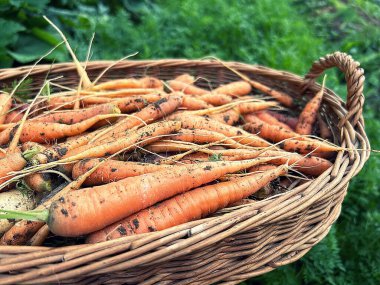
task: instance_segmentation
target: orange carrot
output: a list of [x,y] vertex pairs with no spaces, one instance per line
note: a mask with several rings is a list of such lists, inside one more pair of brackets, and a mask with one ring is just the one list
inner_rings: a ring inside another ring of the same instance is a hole
[[244,81],[235,81],[237,82],[232,82],[221,86],[213,90],[213,93],[226,94],[224,95],[235,96],[242,96],[246,95],[250,93],[252,89],[250,84]]
[[277,166],[273,164],[259,164],[261,165],[257,165],[252,167],[247,170],[249,172],[262,172],[270,170],[275,169]]
[[168,82],[169,86],[175,91],[179,91],[190,95],[202,95],[210,93],[210,92],[206,90],[193,85],[182,82],[182,81],[171,80],[169,81]]
[[[146,164],[146,163],[118,161],[116,160],[107,160],[100,166],[88,177],[84,183],[84,185],[91,186],[105,184],[112,182],[121,180],[128,177],[131,177],[153,172],[165,169],[172,168],[172,166],[164,165]],[[75,179],[82,175],[99,163],[102,159],[85,159],[77,163],[76,163],[72,171],[72,178]]]
[[307,154],[311,152],[311,151],[315,151],[310,155],[325,157],[331,157],[334,153],[343,149],[343,148],[332,145],[321,141],[309,139],[307,140],[302,140],[290,139],[285,141],[280,144],[280,147],[289,152],[297,152],[303,154]]
[[13,123],[17,123],[21,120],[23,116],[23,112],[19,110],[15,110],[10,112],[6,115],[6,117],[4,123],[5,124]]
[[232,100],[231,96],[223,94],[213,94],[209,93],[209,94],[202,95],[198,97],[200,99],[212,105],[217,106],[218,106],[230,103],[232,102]]
[[[277,103],[273,101],[264,101],[260,102],[243,102],[237,105],[236,107],[240,113],[241,114],[246,114],[255,112],[268,109],[269,108],[278,106],[277,105]],[[240,101],[235,101],[238,102]]]
[[181,142],[175,142],[157,141],[159,142],[155,142],[151,143],[145,147],[145,149],[151,152],[156,153],[178,152],[191,150],[195,148],[194,147],[193,145],[184,144]]
[[209,115],[207,116],[214,120],[230,125],[233,125],[239,121],[240,117],[240,116],[239,112],[234,109],[231,109],[221,113]]
[[206,183],[210,182],[227,173],[233,173],[250,167],[259,163],[263,163],[269,159],[264,158],[254,160],[233,162],[210,162],[191,165],[176,166],[175,169],[164,170],[129,178],[103,185],[71,192],[51,204],[49,211],[44,211],[44,217],[50,229],[54,234],[62,236],[77,236],[99,230],[110,224],[148,207],[158,202]]
[[299,116],[298,122],[295,131],[300,134],[305,135],[310,135],[312,132],[313,126],[315,122],[317,119],[318,112],[322,101],[324,90],[325,82],[325,78],[327,77],[324,77],[323,83],[320,91],[318,91],[316,95],[308,102]]
[[197,188],[182,194],[179,194],[161,203],[148,208],[110,225],[103,229],[89,235],[86,242],[94,243],[118,238],[125,236],[163,230],[164,229],[205,217],[216,211],[243,199],[251,195],[278,177],[287,174],[287,166],[281,166],[262,173],[235,179],[232,181],[224,182]]
[[97,158],[102,157],[113,154],[123,149],[128,150],[134,149],[136,144],[143,146],[149,143],[156,141],[161,138],[158,136],[166,135],[178,131],[181,127],[181,123],[173,121],[159,121],[159,122],[151,124],[141,128],[134,132],[132,132],[127,136],[121,137],[116,140],[112,140],[103,144],[95,145],[95,144],[91,147],[84,150],[80,147],[67,152],[60,161],[63,162],[71,162],[77,160],[88,158]]
[[153,77],[146,77],[139,79],[139,80],[141,84],[142,88],[150,88],[155,89],[162,90],[164,86],[161,80],[158,79]]
[[[113,117],[118,114],[111,114],[107,115],[98,115],[78,123],[72,125],[68,125],[56,123],[49,123],[34,121],[26,121],[20,137],[20,142],[25,142],[30,141],[43,143],[70,136],[77,135],[85,131],[90,128],[99,121],[105,119]],[[0,145],[3,145],[9,142],[13,137],[14,128],[8,128],[8,129],[0,133]]]
[[75,124],[83,121],[97,115],[108,114],[117,114],[121,111],[113,104],[103,104],[84,109],[65,111],[54,112],[54,113],[44,115],[31,119],[31,121],[46,122],[65,124]]
[[251,146],[260,147],[267,147],[271,145],[271,144],[257,136],[249,133],[239,128],[227,125],[212,119],[199,116],[192,115],[176,114],[171,115],[173,116],[169,116],[169,119],[177,120],[182,122],[182,127],[190,129],[200,129],[213,131],[218,132],[232,138],[236,141],[242,144]]
[[251,115],[244,115],[244,119],[247,123],[242,127],[248,131],[258,135],[263,138],[269,140],[273,142],[279,142],[286,139],[300,137],[298,134],[288,129],[281,126],[267,123],[263,121],[254,115],[250,114]]
[[188,96],[184,96],[182,102],[181,107],[183,107],[189,110],[194,110],[207,109],[213,107],[205,101],[198,98]]
[[288,125],[282,122],[281,122],[269,113],[270,112],[265,111],[261,111],[253,114],[261,120],[271,125],[275,125],[280,126],[284,129],[291,131],[294,131]]
[[36,192],[48,192],[52,191],[52,176],[48,173],[34,173],[24,177],[23,179],[27,186]]
[[190,130],[186,129],[178,130],[178,133],[169,137],[168,139],[173,140],[196,143],[199,144],[218,142],[229,147],[234,148],[238,148],[242,149],[247,148],[251,148],[251,147],[243,145],[232,139],[220,133],[208,130],[196,129]]
[[281,122],[287,125],[293,130],[294,130],[298,122],[298,118],[292,117],[291,116],[276,112],[272,111],[269,111],[267,112]]
[[6,156],[5,157],[0,159],[0,184],[7,181],[13,177],[15,175],[10,175],[9,173],[14,171],[18,171],[24,168],[27,164],[28,160],[32,158],[35,154],[39,152],[40,150],[36,148],[32,148],[32,149],[26,151],[22,153],[17,149],[14,153],[6,154]]
[[115,90],[129,88],[145,88],[162,89],[163,86],[160,80],[157,79],[152,77],[144,77],[146,78],[139,79],[135,79],[131,78],[127,79],[120,79],[112,80],[102,83],[98,84],[95,86],[90,89],[96,91],[103,90]]
[[178,81],[183,82],[188,84],[192,84],[196,81],[195,80],[194,76],[191,75],[187,73],[180,75],[174,78],[175,81]]
[[0,124],[3,124],[5,121],[8,113],[11,108],[12,104],[12,97],[7,93],[0,93]]
[[292,97],[285,93],[277,90],[275,90],[263,84],[253,80],[249,80],[249,82],[252,86],[258,90],[271,96],[284,105],[288,107],[290,107],[293,105],[293,101]]

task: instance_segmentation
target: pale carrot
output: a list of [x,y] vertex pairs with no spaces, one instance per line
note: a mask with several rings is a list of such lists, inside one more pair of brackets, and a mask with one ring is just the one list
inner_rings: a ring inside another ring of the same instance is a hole
[[248,83],[244,81],[235,81],[237,82],[232,82],[221,86],[213,90],[213,93],[226,94],[224,95],[235,96],[243,96],[249,94],[252,90],[251,85]]
[[10,110],[12,106],[12,96],[7,93],[0,93],[0,125],[4,123],[6,119],[6,117]]
[[202,95],[210,93],[210,91],[200,88],[194,85],[185,83],[185,82],[173,80],[169,80],[168,83],[170,87],[171,88],[175,91],[179,91],[190,95]]

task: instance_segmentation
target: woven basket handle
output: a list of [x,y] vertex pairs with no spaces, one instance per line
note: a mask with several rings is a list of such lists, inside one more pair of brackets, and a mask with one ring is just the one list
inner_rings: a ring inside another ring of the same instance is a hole
[[346,106],[348,113],[340,121],[338,126],[340,127],[348,121],[355,127],[358,122],[361,118],[364,102],[363,87],[365,78],[363,69],[359,67],[361,64],[353,60],[351,56],[341,52],[335,52],[325,56],[314,62],[309,72],[305,77],[305,90],[314,83],[316,78],[320,76],[326,69],[333,67],[337,67],[344,73],[347,84],[347,101]]

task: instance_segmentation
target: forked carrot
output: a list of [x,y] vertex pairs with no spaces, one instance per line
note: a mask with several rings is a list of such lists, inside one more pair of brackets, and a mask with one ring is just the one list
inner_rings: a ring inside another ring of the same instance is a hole
[[320,91],[318,91],[316,95],[308,102],[300,114],[299,117],[297,125],[295,129],[296,132],[303,135],[310,135],[312,132],[313,126],[317,119],[317,117],[322,100],[324,92],[324,90],[326,75],[323,80],[322,86]]
[[232,181],[224,182],[197,188],[182,194],[177,195],[157,205],[152,206],[148,208],[110,225],[103,229],[89,235],[86,241],[88,243],[94,243],[119,238],[123,236],[159,231],[168,228],[194,220],[203,218],[231,204],[249,196],[257,191],[278,177],[286,174],[288,166],[281,166],[276,168],[257,174],[235,179]]

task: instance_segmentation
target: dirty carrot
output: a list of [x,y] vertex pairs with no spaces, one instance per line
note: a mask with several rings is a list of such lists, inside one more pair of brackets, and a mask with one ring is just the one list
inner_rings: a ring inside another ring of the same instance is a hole
[[234,109],[231,109],[221,113],[208,115],[211,119],[216,120],[223,123],[230,125],[233,125],[239,121],[240,117],[240,116],[239,112]]
[[[159,165],[136,162],[126,161],[121,161],[113,160],[109,159],[100,166],[88,177],[84,183],[84,185],[91,186],[105,184],[112,182],[121,180],[128,177],[131,177],[153,172],[165,169],[172,168],[172,166],[164,165]],[[101,159],[85,159],[75,164],[72,171],[72,178],[76,179],[91,169],[104,159],[100,158]]]
[[235,81],[237,82],[232,82],[221,86],[213,90],[213,93],[223,94],[231,96],[242,96],[246,95],[250,93],[252,89],[250,84],[244,81]]
[[280,126],[285,129],[291,131],[293,131],[293,129],[286,124],[280,121],[275,117],[271,115],[268,111],[261,111],[253,114],[261,120],[269,124],[274,125]]
[[212,105],[217,106],[218,106],[230,103],[232,102],[232,97],[228,95],[216,93],[217,94],[213,94],[209,93],[209,94],[202,95],[198,97],[200,99]]
[[[20,141],[25,142],[30,141],[43,143],[70,136],[77,135],[85,131],[101,120],[118,116],[118,114],[110,114],[106,115],[98,115],[78,123],[71,125],[62,124],[56,123],[50,123],[34,121],[26,121],[24,127],[20,136]],[[14,128],[8,128],[8,129],[0,133],[0,145],[3,145],[7,143],[13,138]]]
[[181,224],[194,220],[203,218],[231,204],[249,196],[257,191],[278,177],[286,174],[288,166],[281,166],[276,168],[257,174],[235,179],[232,181],[224,182],[197,188],[182,194],[177,195],[157,205],[153,206],[134,214],[103,229],[89,235],[86,242],[93,243],[104,241],[130,235],[158,231]]
[[295,129],[296,132],[303,135],[310,135],[312,132],[314,123],[316,122],[320,106],[323,98],[325,82],[326,76],[325,76],[323,80],[322,86],[320,90],[316,94],[306,105],[300,114],[298,120],[298,122]]
[[[268,109],[269,108],[278,106],[278,103],[273,101],[262,101],[260,102],[243,102],[237,105],[236,108],[240,113],[241,114],[246,114],[255,112]],[[240,101],[235,101],[238,102]]]
[[286,124],[287,125],[293,130],[295,129],[298,122],[298,118],[292,117],[292,116],[281,113],[276,112],[272,111],[267,111],[267,112],[281,122]]
[[33,173],[24,177],[23,179],[26,185],[32,190],[36,192],[48,192],[52,191],[52,176],[48,173]]
[[194,110],[207,109],[213,107],[205,101],[198,98],[188,96],[184,96],[182,102],[181,107],[185,108],[188,110]]

